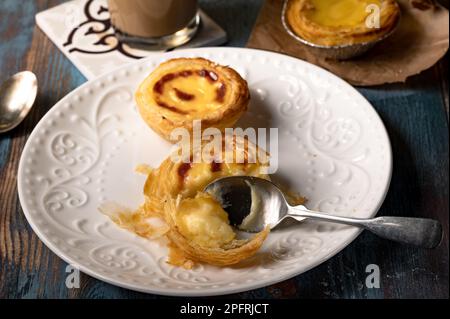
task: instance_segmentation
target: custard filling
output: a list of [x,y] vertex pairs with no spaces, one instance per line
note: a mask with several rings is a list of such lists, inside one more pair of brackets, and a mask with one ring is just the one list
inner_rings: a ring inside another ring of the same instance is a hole
[[260,176],[261,163],[230,163],[212,162],[210,163],[198,163],[194,164],[188,163],[181,163],[178,169],[178,174],[181,180],[182,189],[179,193],[184,197],[190,197],[195,196],[196,193],[203,191],[206,186],[212,181],[221,177],[239,175]]
[[359,25],[364,22],[368,16],[373,11],[369,10],[368,11],[369,5],[374,4],[380,7],[381,5],[380,0],[310,0],[312,3],[314,8],[307,13],[306,17],[310,20],[320,25],[330,27],[351,27]]
[[180,114],[189,114],[194,115],[199,113],[203,113],[216,110],[222,106],[228,95],[227,87],[218,74],[214,70],[204,69],[190,69],[186,70],[175,70],[163,76],[153,84],[153,96],[156,103],[159,106]]
[[201,246],[211,248],[219,248],[224,246],[234,240],[236,235],[229,223],[228,214],[222,209],[221,205],[208,194],[204,193],[198,193],[195,197],[182,200],[178,207],[176,219],[177,225],[181,234],[190,240]]

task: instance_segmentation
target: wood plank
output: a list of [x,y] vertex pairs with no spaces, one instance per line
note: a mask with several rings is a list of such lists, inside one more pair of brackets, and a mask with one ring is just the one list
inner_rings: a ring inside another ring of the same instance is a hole
[[[1,2],[0,33],[2,58],[0,64],[4,75],[10,75],[22,70],[31,70],[36,73],[40,87],[36,102],[30,114],[18,128],[1,136],[0,189],[1,198],[0,205],[1,216],[0,223],[0,248],[1,264],[0,281],[1,285],[0,296],[4,298],[51,297],[62,297],[67,294],[67,290],[64,286],[64,279],[59,271],[65,267],[64,263],[44,246],[28,225],[18,202],[17,187],[17,172],[20,155],[26,140],[28,136],[37,123],[53,104],[67,93],[74,87],[81,84],[84,80],[64,57],[54,47],[38,29],[34,27],[34,13],[56,4],[61,1],[41,1],[28,1],[19,6],[16,1],[5,1]],[[71,69],[71,74],[66,71]]]
[[447,118],[447,122],[449,118],[449,89],[448,68],[448,53],[447,53],[445,58],[440,61],[438,65],[435,69],[437,73],[438,78],[440,79],[441,89],[441,93],[443,101],[443,104],[446,112]]

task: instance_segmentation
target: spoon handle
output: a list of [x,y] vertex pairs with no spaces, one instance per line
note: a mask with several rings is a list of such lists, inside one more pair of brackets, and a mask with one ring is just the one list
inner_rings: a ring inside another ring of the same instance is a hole
[[442,227],[439,221],[431,219],[421,218],[399,217],[390,217],[386,216],[369,219],[362,219],[345,217],[326,214],[308,210],[302,205],[295,207],[290,207],[287,216],[294,218],[308,218],[360,227],[366,229],[383,238],[399,242],[427,248],[433,248],[439,245],[442,238]]

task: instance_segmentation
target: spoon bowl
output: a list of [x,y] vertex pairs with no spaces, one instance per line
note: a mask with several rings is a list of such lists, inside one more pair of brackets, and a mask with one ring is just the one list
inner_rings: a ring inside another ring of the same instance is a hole
[[251,232],[257,232],[261,231],[268,226],[272,229],[277,226],[279,222],[287,216],[289,210],[287,202],[281,190],[271,182],[267,180],[248,176],[233,176],[219,179],[208,185],[204,190],[217,199],[228,214],[230,223],[241,230]]
[[1,84],[0,89],[0,134],[11,130],[21,123],[28,114],[32,107],[36,98],[38,85],[36,76],[31,71],[26,71],[17,73]]
[[268,227],[272,229],[279,225],[284,218],[291,218],[301,221],[305,218],[354,226],[366,229],[383,238],[426,248],[433,248],[439,245],[443,237],[442,226],[437,220],[423,218],[395,217],[386,216],[367,219],[344,217],[308,210],[304,205],[292,206],[288,204],[281,190],[273,183],[264,179],[247,176],[233,176],[219,179],[206,186],[205,191],[212,195],[221,205],[228,214],[230,223],[241,230],[251,232],[258,232]]

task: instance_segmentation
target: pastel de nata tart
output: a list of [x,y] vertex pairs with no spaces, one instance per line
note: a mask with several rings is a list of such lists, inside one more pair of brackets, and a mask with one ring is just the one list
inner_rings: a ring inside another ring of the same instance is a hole
[[[173,154],[163,161],[157,169],[148,169],[148,176],[144,188],[145,202],[137,212],[131,212],[117,207],[114,213],[107,213],[116,224],[141,236],[151,239],[160,236],[165,236],[169,241],[170,252],[168,262],[173,265],[190,268],[197,262],[206,263],[219,266],[224,266],[234,264],[255,254],[259,249],[269,233],[269,228],[245,240],[239,239],[229,223],[228,216],[219,203],[210,195],[203,192],[205,186],[220,177],[242,175],[270,179],[266,173],[268,154],[243,137],[235,136],[225,144],[225,137],[221,142],[221,151],[217,153],[213,148],[208,159],[201,157],[200,161],[196,162],[196,154],[202,150],[193,149],[175,162]],[[156,225],[147,223],[149,218],[157,218],[163,224]],[[206,147],[203,142],[202,149]]]
[[[299,37],[310,43],[321,46],[345,46],[373,42],[383,38],[394,30],[400,17],[400,9],[395,0],[288,0],[284,12],[284,18],[288,25],[289,29]],[[370,15],[374,13],[374,5],[378,8],[380,13],[379,26],[373,24]]]
[[[150,174],[144,188],[144,192],[146,199],[146,211],[150,213],[157,212],[163,213],[162,217],[169,226],[169,230],[166,234],[172,244],[172,251],[177,252],[170,255],[169,262],[176,265],[186,266],[194,262],[202,262],[222,266],[234,264],[255,254],[262,244],[268,233],[268,229],[256,235],[249,240],[241,240],[236,238],[234,231],[229,224],[227,215],[215,200],[203,191],[206,185],[220,177],[242,175],[259,177],[269,179],[264,168],[267,164],[260,161],[261,157],[267,159],[267,153],[242,137],[234,136],[227,144],[222,140],[222,151],[218,154],[212,153],[209,160],[202,158],[200,162],[196,156],[201,150],[193,149],[188,158],[184,158],[178,163],[169,158],[162,163],[159,168]],[[242,161],[236,161],[239,152],[244,155]]]
[[202,58],[179,58],[169,60],[159,65],[140,85],[135,95],[139,111],[145,122],[162,137],[170,141],[172,131],[177,128],[185,128],[192,132],[193,120],[201,120],[202,128],[215,127],[221,129],[233,126],[247,108],[250,96],[246,81],[232,68],[220,65]]

